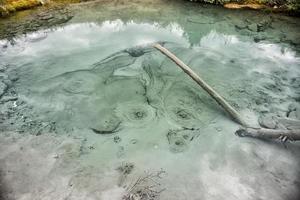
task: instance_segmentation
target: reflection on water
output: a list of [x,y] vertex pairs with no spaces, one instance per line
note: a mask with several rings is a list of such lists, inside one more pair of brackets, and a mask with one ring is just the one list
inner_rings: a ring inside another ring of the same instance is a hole
[[[260,96],[274,97],[267,103],[274,103],[275,109],[277,103],[283,100],[282,96],[288,89],[288,83],[298,72],[299,59],[292,50],[273,44],[242,41],[236,36],[222,34],[212,31],[191,48],[182,28],[175,23],[162,27],[157,24],[138,24],[131,22],[124,24],[121,20],[103,22],[100,26],[94,23],[69,25],[53,32],[43,31],[28,36],[17,41],[16,45],[10,46],[3,52],[2,57],[9,63],[22,66],[16,69],[21,74],[17,89],[19,94],[37,108],[42,109],[41,113],[47,113],[47,117],[59,124],[65,129],[103,127],[104,125],[97,125],[103,113],[109,113],[107,118],[116,118],[121,115],[132,115],[118,113],[123,104],[126,109],[132,105],[140,105],[147,104],[145,108],[141,107],[140,111],[132,106],[133,111],[125,110],[129,112],[143,113],[150,109],[156,109],[145,115],[165,116],[180,127],[196,128],[207,124],[215,118],[218,113],[223,114],[201,90],[178,69],[173,63],[151,47],[152,43],[156,41],[162,43],[192,67],[234,104],[239,109],[253,109],[253,102],[265,97]],[[115,123],[106,126],[110,129],[119,123],[121,119],[114,119]],[[254,108],[259,111],[271,105],[264,104]],[[256,78],[256,84],[253,84],[253,79],[256,75],[262,78]]]
[[[1,40],[0,56],[2,65],[9,66],[7,73],[18,77],[11,84],[7,95],[16,95],[20,98],[16,102],[16,114],[7,118],[3,127],[7,129],[35,133],[55,132],[60,135],[65,133],[84,136],[88,142],[94,142],[95,150],[84,157],[82,162],[97,166],[115,162],[115,160],[130,160],[142,168],[162,167],[168,170],[169,177],[166,183],[170,188],[170,192],[166,192],[164,199],[175,199],[178,194],[181,199],[185,198],[176,187],[181,187],[186,184],[197,184],[197,192],[194,188],[184,189],[197,198],[219,199],[229,192],[231,198],[250,199],[254,196],[255,182],[263,182],[265,178],[269,180],[268,184],[278,187],[271,174],[262,176],[266,169],[257,167],[268,162],[263,151],[255,151],[257,143],[238,141],[233,134],[236,126],[210,97],[191,80],[172,62],[150,45],[158,41],[190,66],[218,91],[252,123],[256,123],[258,116],[268,114],[285,116],[289,104],[296,102],[299,97],[299,85],[293,83],[300,77],[300,61],[294,49],[279,44],[275,44],[270,41],[255,42],[252,37],[246,37],[238,32],[244,28],[238,28],[237,34],[225,34],[213,28],[203,35],[202,24],[209,25],[221,22],[217,19],[196,16],[187,18],[190,24],[147,22],[138,23],[134,21],[110,20],[99,23],[76,23],[52,30],[42,30],[17,39],[13,45]],[[292,186],[287,191],[293,192],[297,162],[292,155],[273,146],[265,146],[265,152],[279,156],[275,164],[290,169],[280,171]],[[253,177],[254,182],[241,180],[245,173],[238,170],[236,175],[230,170],[241,167]],[[274,192],[280,197],[279,191],[259,192],[268,197],[274,197]],[[286,166],[281,162],[287,155],[291,158]],[[249,159],[259,163],[257,166],[253,164],[243,165]],[[176,159],[182,160],[186,165],[174,163]],[[237,186],[238,190],[229,187],[227,183]],[[174,165],[183,173],[178,175]],[[210,187],[209,192],[205,191],[205,187]],[[195,29],[190,31],[191,23]],[[246,155],[241,157],[240,150]],[[179,175],[182,179],[175,181]],[[213,190],[215,183],[220,182]]]

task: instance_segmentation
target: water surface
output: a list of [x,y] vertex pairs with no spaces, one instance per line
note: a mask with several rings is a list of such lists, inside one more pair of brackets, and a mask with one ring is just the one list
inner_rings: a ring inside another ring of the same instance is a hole
[[[151,46],[155,42],[161,43],[187,64],[231,103],[249,123],[256,125],[258,117],[267,115],[286,117],[290,103],[299,105],[299,84],[300,70],[299,47],[299,23],[296,19],[285,16],[246,11],[230,11],[215,7],[187,3],[181,4],[144,6],[135,4],[102,6],[98,4],[89,4],[72,7],[73,19],[62,26],[38,31],[16,38],[14,44],[2,39],[0,52],[1,66],[7,66],[5,73],[14,78],[5,96],[18,96],[18,100],[5,103],[1,107],[4,113],[12,105],[16,111],[12,115],[6,118],[1,127],[3,131],[18,131],[23,134],[42,134],[55,133],[58,137],[65,136],[82,140],[78,156],[72,157],[70,162],[79,162],[79,170],[70,172],[75,190],[89,193],[89,198],[111,199],[114,193],[120,192],[117,185],[124,187],[146,170],[150,171],[165,170],[168,174],[161,180],[162,188],[167,188],[158,199],[296,199],[299,186],[299,161],[300,149],[297,143],[289,144],[287,149],[281,143],[271,143],[245,138],[239,138],[233,134],[238,127],[212,99],[171,61]],[[122,183],[118,183],[116,169],[122,163],[132,163],[135,169]],[[93,180],[96,173],[100,180]],[[98,184],[97,192],[93,192]]]

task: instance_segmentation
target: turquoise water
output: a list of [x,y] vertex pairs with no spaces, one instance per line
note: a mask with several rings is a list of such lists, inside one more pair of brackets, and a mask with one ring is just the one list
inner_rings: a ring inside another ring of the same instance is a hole
[[14,113],[6,117],[1,126],[2,131],[18,131],[23,134],[32,134],[36,135],[54,133],[59,137],[81,138],[80,156],[71,158],[86,170],[82,174],[74,171],[74,187],[81,191],[90,191],[97,183],[90,180],[95,168],[99,177],[107,184],[98,188],[99,192],[91,195],[91,199],[108,199],[118,192],[117,182],[111,173],[123,162],[133,163],[135,167],[133,174],[122,181],[120,188],[132,181],[145,170],[156,171],[162,168],[167,174],[162,181],[162,187],[167,189],[156,199],[289,199],[296,198],[299,187],[299,145],[295,142],[286,149],[280,144],[273,144],[251,139],[237,137],[233,134],[238,127],[210,97],[172,62],[150,45],[159,42],[180,58],[230,102],[241,114],[246,121],[257,126],[257,119],[262,116],[275,116],[286,117],[291,103],[299,106],[299,84],[300,70],[299,47],[299,23],[297,19],[284,16],[247,11],[231,11],[220,8],[190,4],[165,4],[160,5],[136,4],[102,6],[98,4],[75,5],[71,9],[74,14],[72,20],[62,26],[38,31],[16,38],[13,44],[5,40],[0,41],[1,47],[0,53],[1,65],[6,67],[5,73],[8,77],[5,83],[9,88],[2,98],[18,96],[18,100],[2,103],[1,108],[4,113],[11,108],[15,109]]

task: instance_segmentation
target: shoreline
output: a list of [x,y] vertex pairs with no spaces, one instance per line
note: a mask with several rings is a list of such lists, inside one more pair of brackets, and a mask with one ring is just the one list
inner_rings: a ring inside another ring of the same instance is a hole
[[[257,10],[263,12],[279,13],[286,14],[292,16],[300,16],[300,11],[299,6],[296,2],[292,4],[286,2],[281,4],[269,3],[273,0],[266,0],[266,2],[256,1],[258,0],[238,2],[234,0],[224,1],[226,2],[220,1],[198,0],[189,0],[192,2],[202,4],[207,4],[212,5],[221,6],[227,9],[240,9]],[[41,7],[45,7],[46,9],[50,9],[54,7],[66,7],[73,4],[90,3],[97,2],[106,3],[109,1],[105,0],[86,0],[88,1],[80,0],[51,0],[53,1],[47,0],[2,0],[0,3],[0,19],[9,17],[13,15],[17,12],[28,10],[32,10]],[[126,3],[125,1],[121,3]],[[118,3],[119,1],[115,2]]]

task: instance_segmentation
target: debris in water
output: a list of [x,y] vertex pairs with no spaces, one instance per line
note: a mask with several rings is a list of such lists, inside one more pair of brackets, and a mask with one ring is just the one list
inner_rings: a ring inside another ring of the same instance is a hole
[[132,163],[121,163],[123,164],[116,169],[120,172],[120,177],[118,183],[119,186],[122,186],[124,184],[125,180],[129,174],[133,171],[134,167],[134,164]]
[[152,173],[146,172],[145,171],[145,175],[140,177],[128,187],[126,188],[127,192],[127,194],[123,196],[122,200],[158,200],[160,195],[165,189],[166,188],[162,188],[160,181],[165,173],[167,172],[162,169],[157,172]]

